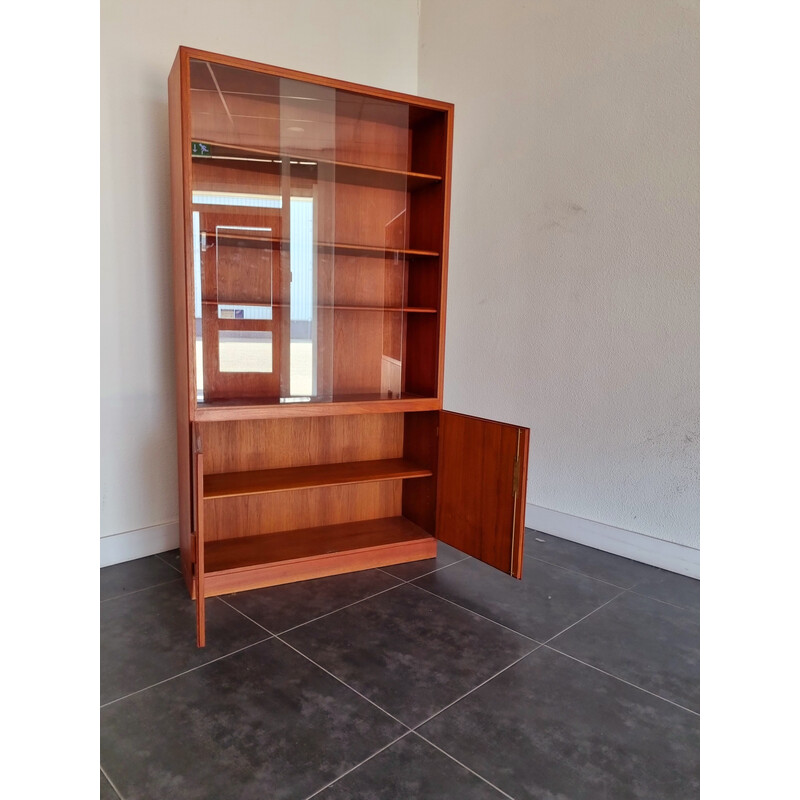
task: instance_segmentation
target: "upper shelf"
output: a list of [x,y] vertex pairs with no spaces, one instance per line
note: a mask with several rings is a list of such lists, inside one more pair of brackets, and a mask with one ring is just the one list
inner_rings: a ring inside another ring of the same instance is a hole
[[[438,257],[439,253],[434,251],[410,248],[393,248],[382,246],[376,246],[342,243],[317,242],[316,246],[320,252],[334,252],[339,254],[384,257],[388,256],[401,255],[419,257]],[[207,240],[215,240],[222,244],[227,244],[234,242],[261,243],[265,245],[286,247],[290,244],[289,240],[284,238],[268,237],[243,234],[220,234],[213,231],[201,231]]]
[[204,141],[195,144],[205,146],[210,151],[206,154],[192,153],[194,163],[211,160],[236,161],[249,162],[262,165],[266,170],[283,171],[284,162],[288,160],[291,174],[300,177],[317,178],[316,172],[319,166],[334,168],[334,179],[339,182],[382,188],[412,191],[442,181],[442,176],[365,165],[256,148],[226,144],[215,142]]

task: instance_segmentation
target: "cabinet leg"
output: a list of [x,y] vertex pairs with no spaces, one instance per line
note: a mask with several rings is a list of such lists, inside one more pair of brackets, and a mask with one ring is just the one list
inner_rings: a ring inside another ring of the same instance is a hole
[[197,639],[197,647],[205,647],[205,599],[198,590],[196,598]]

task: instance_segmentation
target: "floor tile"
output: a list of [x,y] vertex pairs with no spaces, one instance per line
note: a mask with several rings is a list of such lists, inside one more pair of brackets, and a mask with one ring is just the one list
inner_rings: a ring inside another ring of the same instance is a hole
[[120,800],[120,798],[101,771],[100,776],[100,800]]
[[437,554],[436,558],[383,567],[381,569],[405,581],[409,581],[453,563],[467,558],[466,554],[442,542],[437,542]]
[[378,569],[370,570],[287,584],[224,596],[225,601],[272,632],[279,633],[400,584],[400,580]]
[[100,604],[100,663],[101,703],[105,703],[146,687],[265,638],[271,635],[216,598],[206,600],[206,647],[198,648],[196,644],[195,604],[190,598],[183,582],[179,580],[108,600]]
[[547,640],[621,592],[619,588],[583,575],[541,562],[525,556],[522,580],[518,580],[474,559],[464,561],[416,580],[414,584],[476,612],[540,642]]
[[551,646],[669,700],[699,712],[700,692],[699,616],[696,611],[680,608],[631,592],[627,592],[550,642]]
[[658,569],[642,581],[636,584],[632,589],[636,592],[657,599],[687,608],[699,610],[700,606],[700,581],[692,578],[667,571]]
[[503,795],[472,773],[423,740],[411,733],[336,782],[332,786],[315,796],[314,800],[501,800]]
[[285,634],[282,638],[406,724],[416,725],[536,647],[535,643],[411,585],[406,584]]
[[421,727],[418,732],[517,800],[532,798],[588,798],[686,800],[699,796],[699,717],[547,648],[542,647]]
[[106,567],[100,570],[100,601],[168,582],[182,581],[182,576],[157,556],[150,556]]
[[399,724],[274,638],[105,707],[101,712],[101,765],[126,799],[219,800],[231,798],[238,800],[302,800],[404,733]]
[[158,554],[158,557],[174,568],[180,573],[182,573],[182,569],[180,553],[180,549],[175,549]]
[[628,588],[648,577],[654,572],[661,571],[651,566],[564,539],[529,529],[525,529],[525,554],[545,562],[580,572],[594,578],[611,583],[622,588]]

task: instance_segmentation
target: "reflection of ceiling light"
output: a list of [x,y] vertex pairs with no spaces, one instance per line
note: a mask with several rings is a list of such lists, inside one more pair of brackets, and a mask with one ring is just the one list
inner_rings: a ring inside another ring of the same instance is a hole
[[299,126],[289,126],[287,130],[291,132],[300,133],[304,132],[304,128]]

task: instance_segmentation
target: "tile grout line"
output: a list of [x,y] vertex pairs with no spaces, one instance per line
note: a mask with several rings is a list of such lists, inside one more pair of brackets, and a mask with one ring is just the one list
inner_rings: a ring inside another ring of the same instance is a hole
[[304,622],[281,631],[278,635],[284,635],[306,625],[310,624],[340,611],[381,595],[392,590],[397,588],[404,583],[398,583],[385,589],[366,596],[360,599],[320,615]]
[[[637,591],[637,587],[649,580],[648,578],[643,578],[626,587],[609,580],[592,575],[574,568],[566,567],[562,565],[536,556],[528,551],[525,555],[535,560],[561,569],[576,574],[581,575],[618,588],[633,592],[639,595],[682,609],[699,612],[699,608],[689,605],[683,605],[656,597],[641,591]],[[641,562],[630,560],[634,563],[650,567],[657,570],[662,568],[655,567]],[[698,580],[679,574],[681,573],[668,573],[692,580]]]
[[476,616],[480,618],[528,640],[535,643],[537,646],[544,643],[535,639],[512,628],[458,603],[450,599],[437,594],[414,583],[408,582],[409,585],[438,599],[451,604],[458,608]]
[[262,630],[273,636],[277,635],[272,631],[271,631],[263,625],[250,617],[242,611],[229,603],[224,596],[216,595],[215,597],[232,610],[243,617],[245,619],[252,623]]
[[537,643],[537,646],[483,681],[456,699],[416,725],[410,730],[417,732],[418,729],[432,720],[437,716],[461,701],[474,692],[529,656],[543,645]]
[[278,638],[271,634],[269,636],[218,657],[176,674],[118,698],[116,698],[100,705],[101,710],[114,704],[180,677],[188,674],[211,664],[251,648],[264,642],[272,638]]
[[623,590],[582,617],[569,625],[543,642],[541,643],[545,645],[564,633],[588,618],[607,605],[620,597],[628,591],[627,589],[623,589]]
[[399,741],[412,733],[412,730],[407,730],[400,736],[391,741],[386,745],[365,759],[344,772],[333,780],[316,790],[310,795],[306,797],[306,800],[310,800],[349,774],[365,764],[378,755]]
[[469,772],[477,777],[491,787],[510,800],[514,800],[514,798],[474,770],[428,739],[423,736],[414,729],[411,733],[421,739]]
[[636,584],[628,590],[637,595],[681,610],[694,612],[698,614],[700,613],[700,609],[692,606],[688,606],[680,605],[675,603],[651,596],[640,591],[636,591],[636,587],[640,584]]
[[[176,571],[179,575],[183,574],[181,569],[166,559],[162,557],[164,553],[157,553],[156,556],[158,558],[164,563]],[[170,552],[169,550],[165,552]]]
[[566,656],[578,662],[629,685],[634,688],[638,689],[696,715],[699,717],[699,713],[685,707],[669,699],[630,682],[618,676],[604,670],[558,649],[549,644],[555,639],[560,636],[568,630],[577,625],[623,595],[632,592],[629,588],[621,592],[604,603],[600,606],[541,644],[549,649]]
[[123,794],[119,790],[116,785],[111,779],[101,763],[100,770],[119,799],[120,800],[124,800]]
[[[317,621],[345,609],[353,606],[410,583],[410,581],[402,579],[378,567],[376,569],[388,576],[398,581],[398,583],[379,591],[342,606],[284,630],[274,633],[225,600],[228,595],[220,595],[216,597],[247,619],[273,635],[277,636],[289,633],[299,628]],[[432,571],[433,572],[441,570],[470,557],[465,555],[464,559],[444,566]],[[424,573],[425,576],[432,573]]]
[[131,596],[155,588],[172,584],[178,582],[180,576],[175,576],[177,577],[167,581],[154,584],[138,589],[125,592],[101,599],[100,602],[101,605],[110,601],[120,599],[118,598]]
[[637,685],[627,680],[567,653],[545,643],[543,646],[552,651],[569,658],[581,664],[597,671],[605,675],[646,693],[658,699],[671,704],[700,718],[699,712],[690,709],[670,699],[657,694],[643,687]]
[[403,722],[369,698],[351,686],[342,679],[315,661],[309,656],[282,639],[281,637],[276,635],[274,638],[297,653],[350,690],[398,723],[409,731],[413,729],[410,726]]
[[[443,570],[469,559],[472,557],[466,555],[462,558],[441,566],[429,571],[413,577],[409,579],[403,579],[396,576],[389,572],[385,569],[380,567],[377,568],[386,574],[396,578],[406,584],[410,583],[421,578]],[[401,564],[395,566],[403,566]],[[405,562],[408,563],[415,563],[413,562]]]
[[[527,552],[525,555],[538,562],[552,566],[570,573],[579,575],[619,589],[630,589],[631,587],[622,586],[609,580],[603,579],[577,569],[564,566],[535,556]],[[636,585],[635,583],[631,585]]]

